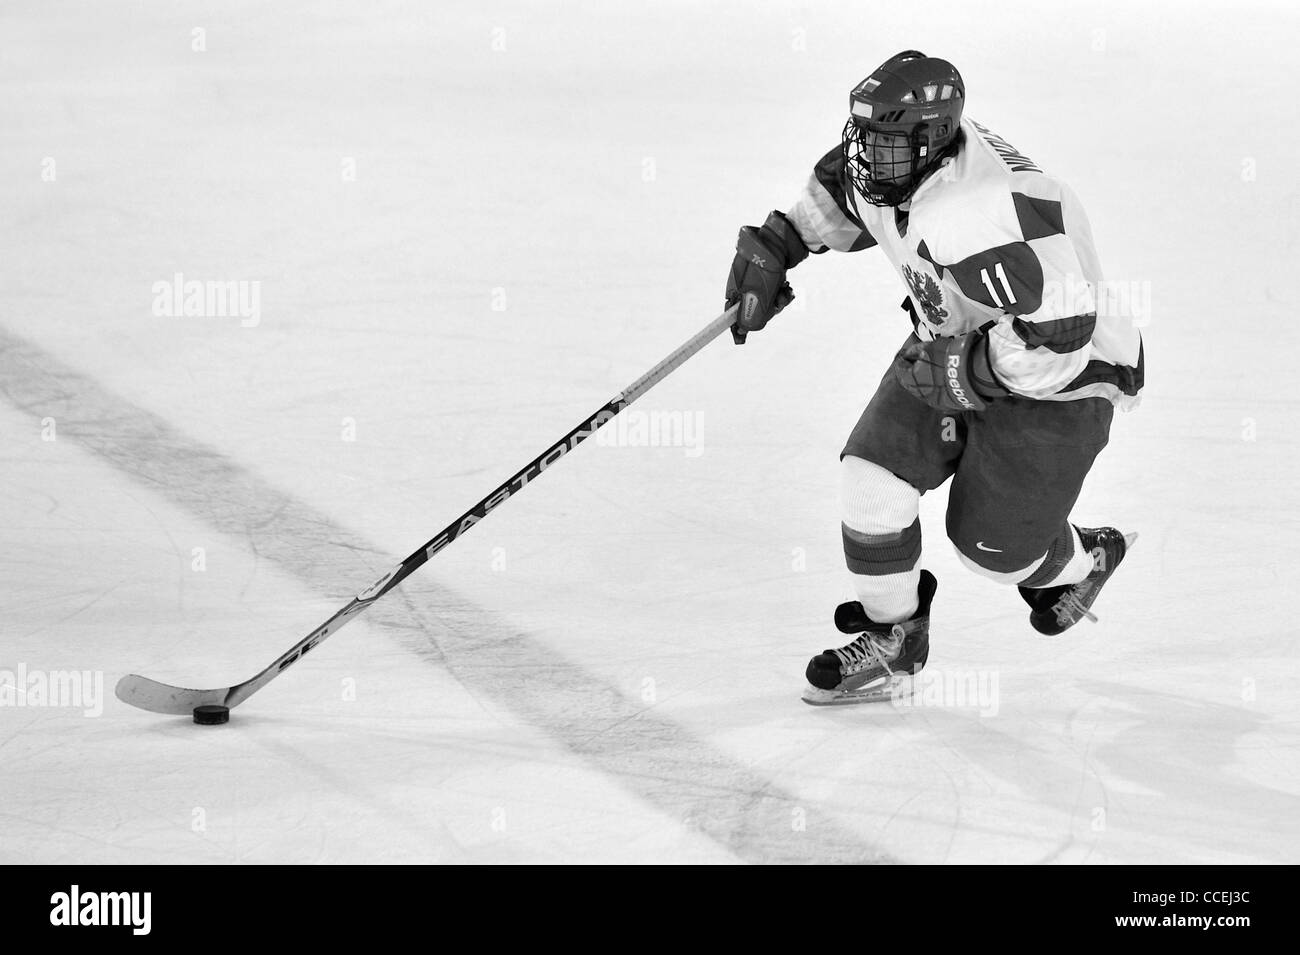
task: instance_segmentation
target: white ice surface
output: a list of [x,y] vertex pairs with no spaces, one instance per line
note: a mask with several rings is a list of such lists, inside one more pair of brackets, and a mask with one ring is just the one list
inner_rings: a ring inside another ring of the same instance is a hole
[[[929,4],[924,18],[873,4],[198,4],[7,4],[0,88],[0,345],[12,358],[0,386],[0,668],[103,673],[104,710],[0,706],[0,861],[181,862],[898,860],[906,862],[1281,862],[1300,857],[1297,626],[1286,597],[1300,569],[1294,404],[1297,131],[1285,96],[1300,20],[1286,5]],[[837,140],[848,89],[887,55],[910,46],[950,58],[964,71],[972,114],[1070,182],[1086,204],[1109,277],[1151,283],[1147,399],[1118,419],[1075,515],[1141,532],[1141,541],[1096,608],[1102,620],[1050,641],[1032,634],[1018,596],[962,569],[943,536],[944,491],[924,498],[925,564],[939,576],[931,667],[998,677],[996,714],[969,707],[809,709],[797,700],[808,655],[838,641],[829,614],[850,592],[839,544],[836,453],[906,330],[899,282],[879,256],[817,256],[792,275],[801,300],[743,349],[718,341],[634,407],[691,414],[700,449],[584,446],[215,729],[136,711],[110,698],[122,672],[205,686],[245,679],[716,314],[736,228],[790,203],[816,159]],[[178,271],[197,279],[262,281],[262,320],[154,317],[150,286]],[[225,504],[187,493],[214,459],[238,479]],[[133,409],[172,428],[154,445],[113,422]],[[42,422],[56,406],[56,441],[42,440]]]

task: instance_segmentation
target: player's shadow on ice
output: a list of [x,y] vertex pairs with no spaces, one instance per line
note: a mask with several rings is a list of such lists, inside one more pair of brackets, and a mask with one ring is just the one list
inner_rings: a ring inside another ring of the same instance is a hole
[[[1276,765],[1290,750],[1275,723],[1246,704],[1236,705],[1100,680],[1080,680],[1061,688],[1048,705],[1023,706],[1005,695],[997,716],[983,718],[970,709],[921,709],[913,715],[930,730],[934,741],[1042,805],[1070,814],[1076,835],[1103,845],[1109,832],[1132,838],[1177,827],[1189,852],[1234,852],[1250,858],[1271,859],[1300,837],[1300,797],[1288,789],[1269,785],[1260,775],[1294,781],[1294,773]],[[1104,808],[1107,826],[1095,834],[1079,827]]]

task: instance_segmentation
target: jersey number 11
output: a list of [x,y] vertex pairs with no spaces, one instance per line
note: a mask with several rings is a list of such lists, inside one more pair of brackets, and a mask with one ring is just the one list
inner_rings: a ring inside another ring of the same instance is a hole
[[999,295],[987,268],[981,268],[980,277],[997,307],[1004,308],[1006,304],[1015,304],[1017,300],[1012,290],[1001,262],[997,262],[994,266],[994,273],[1005,294],[1007,300],[1005,304]]

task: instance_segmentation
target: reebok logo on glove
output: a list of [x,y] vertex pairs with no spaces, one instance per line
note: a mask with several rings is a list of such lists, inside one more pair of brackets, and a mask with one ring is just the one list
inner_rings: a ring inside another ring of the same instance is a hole
[[961,358],[957,355],[948,355],[947,380],[952,396],[967,410],[976,410],[975,406],[966,395],[961,383],[960,374]]
[[894,373],[901,386],[911,394],[932,407],[945,411],[964,412],[980,412],[986,409],[989,399],[1009,396],[1009,392],[998,381],[991,368],[986,337],[978,331],[955,337],[942,337],[923,343],[914,336],[899,352],[894,362]]

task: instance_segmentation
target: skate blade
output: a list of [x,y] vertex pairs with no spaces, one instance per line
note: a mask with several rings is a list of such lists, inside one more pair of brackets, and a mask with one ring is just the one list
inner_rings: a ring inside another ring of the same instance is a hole
[[885,682],[853,689],[821,689],[808,685],[800,698],[806,703],[815,706],[827,706],[852,705],[866,703],[889,703],[913,696],[915,679],[912,675],[900,674]]

